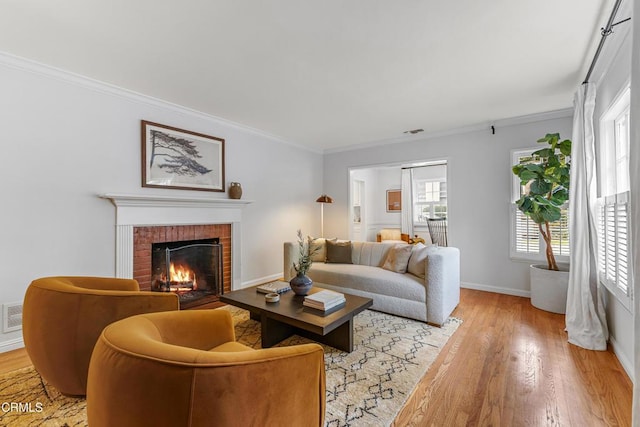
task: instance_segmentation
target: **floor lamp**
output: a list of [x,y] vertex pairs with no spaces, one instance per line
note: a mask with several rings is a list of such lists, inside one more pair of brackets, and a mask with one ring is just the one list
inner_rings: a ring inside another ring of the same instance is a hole
[[323,212],[324,204],[327,203],[333,203],[333,199],[325,194],[324,194],[317,198],[316,202],[320,203],[321,205],[321,235],[322,239],[324,236],[324,232],[323,228],[324,224]]

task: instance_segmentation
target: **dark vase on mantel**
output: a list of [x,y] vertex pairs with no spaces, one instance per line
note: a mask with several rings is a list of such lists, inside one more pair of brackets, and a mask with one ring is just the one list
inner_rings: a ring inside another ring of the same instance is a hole
[[299,272],[296,276],[291,279],[289,283],[292,290],[296,295],[303,296],[307,295],[310,289],[312,288],[313,282],[309,277]]

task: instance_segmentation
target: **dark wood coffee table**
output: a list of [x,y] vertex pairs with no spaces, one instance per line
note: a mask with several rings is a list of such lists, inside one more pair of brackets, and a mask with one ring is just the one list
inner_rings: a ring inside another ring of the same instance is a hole
[[[265,294],[257,292],[255,287],[251,287],[224,294],[220,297],[221,301],[250,311],[252,318],[261,322],[261,340],[263,349],[272,346],[292,335],[297,334],[347,352],[353,351],[353,317],[372,305],[372,299],[345,294],[346,304],[326,313],[303,306],[304,297],[295,295],[291,290],[280,295],[280,301],[275,303],[266,303]],[[321,284],[315,284],[309,293],[314,293],[322,290]]]

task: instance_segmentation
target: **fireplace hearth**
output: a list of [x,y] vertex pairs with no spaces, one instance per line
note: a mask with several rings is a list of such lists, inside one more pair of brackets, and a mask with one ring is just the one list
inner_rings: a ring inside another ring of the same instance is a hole
[[223,293],[223,270],[222,257],[223,249],[219,238],[153,243],[151,253],[151,290],[161,292],[174,292],[179,296],[181,308],[192,305],[201,299],[211,296],[218,296]]

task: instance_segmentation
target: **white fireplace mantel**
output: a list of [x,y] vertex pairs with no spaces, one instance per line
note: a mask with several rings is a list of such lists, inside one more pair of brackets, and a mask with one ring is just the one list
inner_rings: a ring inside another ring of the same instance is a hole
[[98,197],[112,200],[116,206],[142,206],[157,205],[177,206],[199,206],[236,207],[252,203],[251,201],[236,199],[211,198],[197,197],[181,197],[169,196],[147,195],[110,194],[103,194]]
[[98,197],[111,200],[117,209],[116,225],[135,225],[139,226],[197,224],[240,222],[242,208],[252,202],[246,200],[220,199],[197,197],[180,197],[149,195],[104,194]]
[[133,228],[139,226],[186,225],[211,224],[231,224],[232,252],[232,289],[239,289],[241,285],[241,252],[240,248],[241,236],[242,209],[253,201],[230,199],[195,197],[189,197],[146,195],[102,194],[98,197],[109,200],[116,206],[116,277],[127,278],[133,278]]

